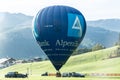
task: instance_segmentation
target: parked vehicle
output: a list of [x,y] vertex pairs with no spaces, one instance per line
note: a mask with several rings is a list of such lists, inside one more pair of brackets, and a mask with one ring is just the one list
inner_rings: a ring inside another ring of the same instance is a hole
[[23,74],[16,72],[8,72],[5,76],[5,78],[25,78],[29,76],[27,74]]
[[62,77],[85,77],[85,75],[83,74],[78,73],[74,72],[70,72],[68,73],[64,73],[63,72]]
[[41,74],[41,76],[48,76],[48,72],[44,72],[46,73]]
[[62,77],[71,77],[70,74],[71,73],[64,73],[63,72]]
[[85,75],[83,74],[78,73],[74,72],[72,73],[72,77],[85,77]]

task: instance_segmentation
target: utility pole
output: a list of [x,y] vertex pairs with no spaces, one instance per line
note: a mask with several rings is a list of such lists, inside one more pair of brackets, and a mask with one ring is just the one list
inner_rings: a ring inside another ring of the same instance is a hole
[[119,32],[119,37],[118,44],[120,47],[120,34]]
[[117,52],[117,56],[120,56],[120,34],[119,32],[119,36],[118,45]]

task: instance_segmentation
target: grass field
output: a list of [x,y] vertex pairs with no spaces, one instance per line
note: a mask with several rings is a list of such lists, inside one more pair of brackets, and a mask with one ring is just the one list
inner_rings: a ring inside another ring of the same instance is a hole
[[[87,78],[64,78],[48,77],[41,77],[40,75],[45,72],[53,73],[57,73],[56,72],[54,68],[50,62],[51,61],[46,61],[30,63],[27,63],[14,65],[10,67],[0,70],[0,80],[94,80],[92,79],[97,80],[119,80],[120,78],[120,76],[118,77],[112,76],[114,77],[101,76],[97,77],[93,76],[88,76],[92,73],[118,73],[120,74],[120,57],[108,59],[111,54],[113,54],[113,52],[119,47],[117,46],[114,47],[106,49],[93,52],[91,52],[83,54],[70,57],[70,58],[66,64],[62,67],[60,71],[63,72],[77,72],[85,74],[89,74],[85,77]],[[17,71],[21,73],[25,73],[29,72],[30,75],[29,78],[23,79],[7,79],[2,76],[8,72],[10,71]]]
[[93,77],[79,78],[74,78],[72,77],[68,78],[58,77],[60,78],[54,77],[50,77],[52,76],[47,77],[35,76],[31,76],[27,78],[0,78],[0,80],[120,80],[120,76],[119,78],[113,77]]

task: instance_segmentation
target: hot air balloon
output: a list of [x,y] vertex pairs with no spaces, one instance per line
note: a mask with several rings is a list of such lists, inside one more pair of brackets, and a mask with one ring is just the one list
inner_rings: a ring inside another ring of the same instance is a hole
[[58,72],[60,69],[66,62],[71,55],[79,45],[83,39],[86,31],[86,22],[84,17],[81,12],[74,8],[67,6],[57,5],[55,6],[51,6],[44,8],[38,12],[34,18],[33,23],[33,33],[35,38],[37,42],[40,46],[41,48],[46,54],[53,65]]

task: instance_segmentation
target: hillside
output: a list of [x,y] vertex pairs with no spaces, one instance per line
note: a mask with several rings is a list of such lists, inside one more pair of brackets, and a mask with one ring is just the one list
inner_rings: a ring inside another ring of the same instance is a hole
[[15,28],[19,27],[17,28],[21,27],[26,26],[30,27],[32,20],[33,17],[32,16],[28,16],[21,13],[14,13],[4,12],[0,12],[0,27],[1,25],[0,29],[0,33],[5,32],[9,30],[13,30],[11,29]]
[[[4,33],[4,39],[0,39],[0,42],[2,42],[0,46],[0,51],[1,55],[0,53],[0,58],[5,57],[12,57],[16,59],[17,59],[21,58],[19,59],[31,58],[39,56],[42,58],[44,55],[44,54],[35,40],[32,34],[32,31],[30,27],[23,27],[21,28],[22,27],[15,29],[7,31],[8,32]],[[40,56],[41,55],[43,56]]]
[[[106,49],[93,52],[91,52],[83,54],[70,57],[70,58],[66,64],[64,65],[60,71],[63,72],[73,72],[73,71],[85,73],[97,72],[106,73],[119,73],[120,71],[119,66],[120,68],[120,57],[114,58],[109,59],[109,56],[119,47],[117,46],[115,47],[114,47]],[[18,64],[13,66],[0,70],[0,73],[3,74],[4,74],[10,71],[18,71],[22,73],[30,72],[28,73],[31,74],[39,74],[43,73],[47,71],[48,72],[56,72],[54,68],[50,62],[51,61],[44,61],[40,62],[30,63]]]
[[41,55],[43,55],[39,57],[43,58],[45,56],[44,54],[37,43],[36,42],[33,36],[31,26],[32,28],[32,22],[33,16],[29,16],[19,13],[15,13],[1,12],[0,15],[0,58],[7,57],[12,57],[16,59],[20,58],[21,59],[37,57],[37,56]]
[[[3,12],[5,13],[0,13],[0,58],[6,57],[19,58],[24,58],[39,57],[46,57],[46,56],[42,51],[39,46],[36,42],[33,36],[32,31],[32,22],[33,16],[29,16],[19,13],[13,13]],[[113,46],[116,41],[118,41],[118,32],[112,31],[105,29],[101,28],[90,25],[87,22],[87,31],[85,37],[79,47],[87,47],[91,48],[93,46],[97,43],[99,43],[105,46],[105,47],[109,47]],[[97,22],[89,22],[94,24]],[[120,25],[114,22],[114,24],[118,25],[118,26]],[[106,24],[107,18],[105,22],[102,23]],[[119,30],[119,28],[118,27],[114,28],[117,29]],[[111,23],[108,25],[112,25],[112,23]],[[112,20],[110,21],[112,22]]]
[[99,20],[91,21],[87,21],[87,24],[90,26],[96,27],[100,27],[108,30],[120,32],[120,28],[119,23],[120,25],[120,19],[101,19]]
[[106,47],[110,47],[114,45],[118,40],[118,36],[119,38],[118,34],[119,36],[118,32],[108,30],[98,27],[93,27],[88,25],[87,27],[87,31],[85,37],[82,42],[80,46],[87,47],[91,48],[92,47],[97,43],[99,43],[105,46]]

